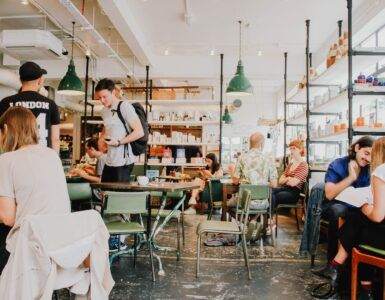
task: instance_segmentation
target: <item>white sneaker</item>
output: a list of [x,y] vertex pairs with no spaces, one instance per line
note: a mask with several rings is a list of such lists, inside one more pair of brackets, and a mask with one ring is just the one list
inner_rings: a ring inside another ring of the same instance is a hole
[[196,213],[196,209],[193,207],[189,207],[188,209],[184,211],[184,214],[187,215],[195,215]]

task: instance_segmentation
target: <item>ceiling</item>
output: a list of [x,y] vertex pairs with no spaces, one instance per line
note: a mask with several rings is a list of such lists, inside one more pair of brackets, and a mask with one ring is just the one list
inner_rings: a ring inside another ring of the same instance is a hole
[[[195,85],[218,85],[220,65],[219,54],[224,53],[224,69],[225,85],[234,72],[238,57],[238,20],[243,20],[243,47],[242,56],[246,74],[260,93],[273,93],[283,85],[283,52],[288,51],[288,79],[295,82],[304,74],[305,30],[305,19],[311,19],[310,38],[311,52],[316,52],[331,36],[336,34],[338,20],[347,18],[346,0],[214,0],[72,0],[72,2],[108,43],[130,66],[134,64],[138,77],[144,78],[144,65],[150,64],[150,77],[156,80],[157,84],[174,85],[181,83]],[[63,31],[45,17],[30,17],[44,14],[31,5],[22,5],[19,0],[0,0],[0,25],[0,29],[13,28],[38,28],[51,30],[59,37],[63,37]],[[70,34],[72,15],[56,0],[30,0],[31,4],[39,4],[48,13],[54,15],[57,22]],[[76,36],[99,57],[109,57],[108,52],[90,36],[84,28],[76,26]],[[75,57],[84,57],[84,50],[75,49]],[[70,46],[69,34],[64,35],[66,48]],[[354,0],[354,6],[359,7],[365,0]],[[1,19],[9,16],[30,16],[23,18]]]
[[[296,81],[304,72],[305,30],[305,19],[311,19],[311,51],[316,51],[325,41],[332,34],[337,30],[337,21],[347,15],[346,1],[326,0],[244,0],[240,1],[226,0],[125,0],[130,8],[131,13],[146,38],[146,45],[153,55],[153,73],[155,77],[166,77],[173,79],[190,77],[190,80],[213,78],[217,80],[219,71],[219,61],[217,55],[224,52],[225,60],[224,70],[226,79],[230,77],[235,70],[236,61],[238,56],[238,27],[237,20],[243,20],[244,24],[243,31],[243,59],[247,75],[251,78],[254,84],[260,86],[268,92],[274,90],[282,85],[283,61],[283,52],[288,51],[289,55],[289,78]],[[356,1],[353,4],[358,7],[364,0]],[[209,55],[213,53],[215,57]]]

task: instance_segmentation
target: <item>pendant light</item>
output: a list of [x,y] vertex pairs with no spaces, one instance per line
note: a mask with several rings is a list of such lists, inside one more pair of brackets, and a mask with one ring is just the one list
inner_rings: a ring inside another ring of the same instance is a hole
[[60,82],[59,85],[57,93],[61,95],[70,96],[79,96],[84,95],[83,85],[81,80],[80,79],[77,75],[75,69],[74,60],[73,62],[74,44],[75,22],[72,22],[73,27],[72,34],[72,44],[71,57],[70,62],[68,66],[67,72]]
[[253,88],[250,82],[246,77],[244,73],[244,69],[241,58],[242,50],[242,21],[238,21],[239,25],[239,58],[236,72],[234,76],[230,81],[228,86],[226,90],[227,95],[236,97],[249,96],[253,94]]
[[226,124],[230,124],[232,123],[232,119],[229,112],[228,106],[226,104],[224,115],[222,117],[222,121]]

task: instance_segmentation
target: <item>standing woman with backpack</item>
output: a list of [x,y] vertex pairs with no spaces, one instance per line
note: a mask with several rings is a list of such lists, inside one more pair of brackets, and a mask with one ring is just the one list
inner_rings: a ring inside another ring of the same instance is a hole
[[111,80],[106,78],[99,81],[95,89],[95,97],[103,104],[102,117],[105,128],[105,132],[104,139],[108,147],[106,162],[102,175],[101,182],[129,182],[135,159],[135,155],[139,155],[146,151],[148,135],[148,129],[143,108],[138,104],[133,105],[126,101],[122,101],[117,97],[115,83]]

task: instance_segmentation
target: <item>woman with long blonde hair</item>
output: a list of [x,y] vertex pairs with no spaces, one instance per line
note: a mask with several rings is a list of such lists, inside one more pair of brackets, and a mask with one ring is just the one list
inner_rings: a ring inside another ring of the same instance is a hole
[[[340,243],[337,254],[329,264],[324,276],[330,280],[330,290],[328,295],[322,295],[328,297],[336,292],[341,269],[351,253],[353,247],[357,247],[362,244],[385,250],[385,136],[373,142],[371,156],[371,188],[370,201],[362,206],[361,209],[353,212],[346,217],[344,225],[339,229],[339,239]],[[360,270],[361,288],[364,299],[374,299],[372,294],[371,283],[373,276],[373,271],[372,267],[366,265],[362,265]]]
[[[7,109],[0,119],[0,149],[4,153],[0,155],[0,222],[11,228],[6,240],[6,248],[8,252],[13,253],[19,228],[27,215],[65,214],[70,212],[70,205],[66,181],[62,165],[57,153],[51,148],[38,144],[38,130],[35,116],[29,109],[18,106]],[[4,249],[0,249],[2,259],[7,256]],[[0,265],[0,272],[4,265]]]

